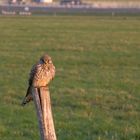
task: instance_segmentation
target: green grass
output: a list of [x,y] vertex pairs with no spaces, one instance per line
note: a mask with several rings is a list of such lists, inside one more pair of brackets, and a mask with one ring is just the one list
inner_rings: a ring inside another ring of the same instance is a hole
[[52,56],[56,69],[56,76],[50,87],[55,126],[58,140],[140,140],[140,56],[140,17],[113,17],[75,16],[48,16],[44,17],[0,17],[0,62],[1,66],[0,75],[0,83],[1,87],[0,94],[0,139],[5,140],[39,140],[39,132],[35,109],[33,102],[23,108],[20,104],[26,92],[28,78],[28,74],[32,65],[38,60],[40,56],[46,52]]

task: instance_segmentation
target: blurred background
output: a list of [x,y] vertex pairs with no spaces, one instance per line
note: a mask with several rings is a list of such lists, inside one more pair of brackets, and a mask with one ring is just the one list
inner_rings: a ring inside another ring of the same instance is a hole
[[84,15],[89,14],[112,14],[112,15],[121,13],[126,14],[139,14],[140,12],[140,2],[137,0],[132,0],[134,1],[128,0],[122,0],[124,1],[119,0],[115,1],[116,0],[88,0],[90,1],[82,0],[1,0],[0,3],[0,13],[3,15],[16,15],[14,14],[21,15],[32,15],[37,14],[41,15],[46,14],[54,14],[52,15],[61,14],[80,14]]

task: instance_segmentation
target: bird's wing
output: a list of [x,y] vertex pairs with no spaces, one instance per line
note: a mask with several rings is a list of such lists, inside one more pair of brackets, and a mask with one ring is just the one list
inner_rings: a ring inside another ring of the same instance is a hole
[[34,65],[33,66],[30,72],[29,77],[29,85],[32,85],[34,79],[36,79],[36,81],[39,77],[39,75],[41,71],[41,63],[39,62]]

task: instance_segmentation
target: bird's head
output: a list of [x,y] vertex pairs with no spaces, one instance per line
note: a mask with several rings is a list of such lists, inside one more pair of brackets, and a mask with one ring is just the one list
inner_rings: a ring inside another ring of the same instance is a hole
[[44,55],[39,59],[42,61],[46,64],[52,64],[52,61],[50,56],[46,54]]

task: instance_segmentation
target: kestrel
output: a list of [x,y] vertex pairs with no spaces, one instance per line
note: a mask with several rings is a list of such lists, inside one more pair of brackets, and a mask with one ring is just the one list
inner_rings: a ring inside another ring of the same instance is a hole
[[32,99],[33,101],[32,92],[32,88],[34,87],[38,88],[46,86],[48,86],[48,85],[53,78],[54,78],[55,74],[55,67],[52,62],[51,57],[48,55],[47,54],[43,55],[40,59],[39,62],[38,62],[34,65],[33,66],[29,75],[29,84],[26,95],[22,103],[23,106],[27,103],[31,101]]

